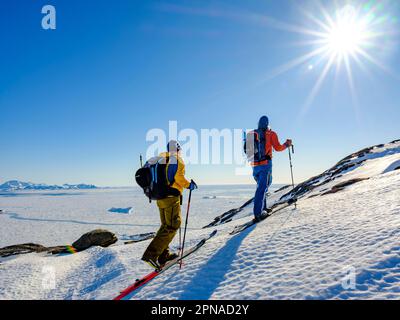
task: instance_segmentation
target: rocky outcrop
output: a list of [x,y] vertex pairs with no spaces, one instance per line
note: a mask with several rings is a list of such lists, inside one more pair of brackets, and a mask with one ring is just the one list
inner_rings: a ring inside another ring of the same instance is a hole
[[202,228],[207,228],[211,227],[231,221],[232,217],[243,210],[246,207],[250,204],[252,203],[254,198],[249,199],[251,200],[246,201],[243,205],[238,208],[232,209],[226,212],[221,215],[216,217],[212,222]]
[[274,193],[277,193],[285,189],[286,189],[292,185],[286,185],[274,191]]
[[332,187],[331,190],[328,191],[321,194],[322,196],[325,195],[335,193],[345,189],[345,187],[356,183],[362,181],[370,179],[368,178],[354,178],[356,179],[351,179],[340,183]]
[[6,247],[0,249],[0,255],[1,257],[5,257],[13,255],[22,254],[33,252],[37,252],[38,253],[47,251],[47,248],[41,245],[31,243],[28,243],[24,244],[14,245]]
[[52,254],[71,253],[76,252],[83,251],[93,246],[97,246],[106,247],[114,243],[118,240],[114,233],[106,230],[98,229],[89,232],[83,235],[76,241],[72,245],[68,245],[48,247],[43,246],[39,244],[29,243],[14,245],[5,247],[0,249],[0,257],[6,257],[14,255],[24,254],[29,253],[41,253],[46,252]]
[[[385,144],[380,144],[378,145],[372,146],[351,154],[341,160],[332,167],[319,175],[313,177],[299,184],[292,190],[282,196],[279,200],[282,200],[294,197],[299,198],[305,195],[314,189],[321,186],[326,184],[342,176],[343,174],[356,168],[367,160],[366,156],[371,153],[374,149],[383,147]],[[323,194],[333,193],[342,190],[343,188],[331,189]],[[390,144],[396,143],[400,140],[394,140]]]
[[82,251],[87,249],[92,246],[97,246],[106,247],[114,243],[118,240],[114,233],[111,232],[106,230],[98,229],[87,233],[83,235],[76,241],[72,244],[72,247],[76,249],[78,251]]

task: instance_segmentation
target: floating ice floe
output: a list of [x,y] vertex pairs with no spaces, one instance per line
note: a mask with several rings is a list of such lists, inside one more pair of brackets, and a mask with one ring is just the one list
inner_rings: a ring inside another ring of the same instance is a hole
[[133,213],[132,207],[122,208],[113,208],[115,207],[108,209],[108,212],[113,213],[128,214]]

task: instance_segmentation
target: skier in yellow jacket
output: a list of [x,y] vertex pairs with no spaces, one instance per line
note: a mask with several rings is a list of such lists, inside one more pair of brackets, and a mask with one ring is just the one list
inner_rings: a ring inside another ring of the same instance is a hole
[[177,253],[171,253],[169,249],[169,245],[175,236],[177,231],[180,227],[181,223],[181,198],[184,189],[192,190],[197,189],[197,185],[193,180],[189,181],[185,178],[185,165],[180,155],[181,147],[177,141],[171,140],[167,146],[168,152],[161,153],[160,157],[166,158],[167,167],[166,172],[168,182],[173,182],[171,185],[173,191],[172,194],[163,199],[157,201],[157,205],[159,209],[161,225],[155,237],[150,244],[143,255],[142,260],[148,263],[153,267],[158,267],[164,264],[168,261],[178,257]]

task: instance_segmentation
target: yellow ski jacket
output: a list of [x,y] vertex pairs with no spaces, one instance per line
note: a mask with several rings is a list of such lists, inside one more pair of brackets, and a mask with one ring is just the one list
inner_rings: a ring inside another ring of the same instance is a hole
[[173,182],[171,186],[176,189],[182,194],[184,189],[189,188],[190,182],[185,177],[185,165],[183,160],[178,153],[174,152],[165,152],[160,154],[160,157],[169,158],[169,160],[166,169],[167,178],[169,182]]

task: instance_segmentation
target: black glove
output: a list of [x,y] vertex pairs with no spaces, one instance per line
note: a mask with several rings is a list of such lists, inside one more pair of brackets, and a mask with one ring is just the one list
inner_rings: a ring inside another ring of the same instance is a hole
[[198,189],[198,187],[196,183],[192,180],[191,180],[190,184],[188,188],[188,189],[192,191],[193,190]]
[[292,142],[292,140],[291,139],[287,139],[285,143],[283,144],[288,148],[293,145]]

